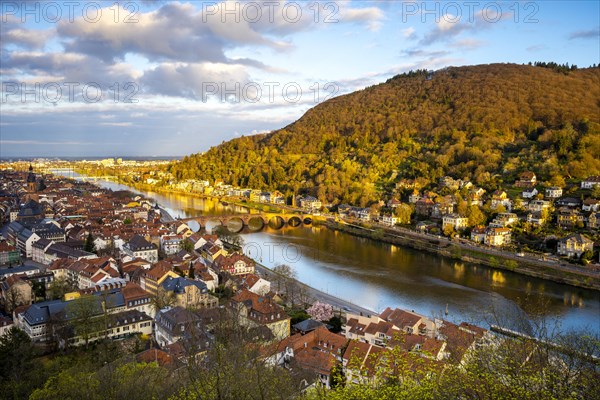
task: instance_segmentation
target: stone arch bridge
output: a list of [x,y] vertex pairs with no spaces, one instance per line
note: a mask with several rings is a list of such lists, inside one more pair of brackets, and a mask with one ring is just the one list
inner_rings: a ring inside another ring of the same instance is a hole
[[311,225],[313,220],[312,215],[270,213],[251,213],[247,214],[215,215],[208,215],[178,219],[180,221],[186,223],[193,221],[197,222],[201,228],[205,228],[209,222],[217,223],[226,227],[230,231],[234,233],[241,232],[245,227],[251,231],[259,231],[268,226],[275,229],[280,229],[286,226],[295,227]]

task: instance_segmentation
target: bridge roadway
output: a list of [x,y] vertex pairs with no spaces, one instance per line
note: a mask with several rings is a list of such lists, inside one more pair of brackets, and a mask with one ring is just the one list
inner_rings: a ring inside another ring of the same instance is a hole
[[226,227],[230,221],[241,221],[240,231],[245,227],[250,227],[251,222],[255,230],[260,230],[270,223],[272,227],[279,229],[286,225],[294,227],[302,225],[311,225],[313,220],[313,216],[308,214],[302,215],[297,214],[275,213],[267,213],[263,212],[259,213],[251,213],[220,215],[206,215],[180,219],[177,220],[186,223],[193,221],[197,222],[202,227],[206,227],[208,222],[217,222]]

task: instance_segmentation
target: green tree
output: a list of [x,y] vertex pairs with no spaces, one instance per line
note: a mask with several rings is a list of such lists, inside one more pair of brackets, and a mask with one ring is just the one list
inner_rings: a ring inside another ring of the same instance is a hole
[[185,251],[191,253],[194,251],[194,245],[191,240],[190,240],[187,238],[180,242],[180,249]]
[[29,398],[31,400],[51,400],[74,399],[80,399],[99,400],[103,398],[99,395],[101,383],[97,377],[93,372],[86,371],[82,371],[75,369],[66,369],[47,380],[43,388],[37,389],[33,392]]
[[331,369],[330,373],[329,384],[332,389],[336,389],[345,386],[346,381],[346,377],[344,373],[343,367],[340,363],[336,363]]
[[171,307],[175,305],[177,300],[174,292],[167,291],[160,285],[157,290],[156,294],[152,295],[150,300],[153,310],[154,308],[155,313],[167,307]]
[[59,299],[63,298],[65,294],[76,290],[70,282],[64,276],[59,278],[55,278],[50,284],[47,291],[49,299]]
[[73,328],[75,336],[82,339],[87,347],[92,334],[102,330],[101,318],[99,318],[103,313],[102,306],[98,297],[91,295],[87,295],[68,302],[66,309],[66,315],[69,325]]
[[591,261],[594,255],[592,250],[586,250],[581,256],[581,260],[587,262]]
[[86,238],[85,244],[84,247],[84,251],[90,252],[91,253],[95,253],[96,251],[95,246],[94,239],[91,233],[92,232],[89,232]]
[[0,336],[0,385],[2,389],[1,397],[8,399],[17,399],[25,397],[29,389],[29,383],[27,379],[28,373],[34,369],[34,365],[33,361],[36,354],[29,338],[25,332],[13,326],[4,335]]
[[32,286],[32,290],[36,299],[45,299],[46,297],[46,286],[45,282],[33,281],[31,282]]

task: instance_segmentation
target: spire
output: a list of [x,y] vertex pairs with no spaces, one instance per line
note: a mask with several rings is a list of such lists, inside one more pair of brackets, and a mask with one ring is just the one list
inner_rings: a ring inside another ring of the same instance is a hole
[[29,168],[29,172],[33,172],[33,167],[31,163],[30,162]]

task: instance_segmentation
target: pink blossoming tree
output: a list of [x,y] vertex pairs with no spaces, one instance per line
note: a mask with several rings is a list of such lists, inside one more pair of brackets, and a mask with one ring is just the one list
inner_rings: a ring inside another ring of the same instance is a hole
[[317,301],[307,310],[307,313],[314,319],[321,321],[326,321],[330,320],[333,316],[333,308],[330,304],[324,303]]

